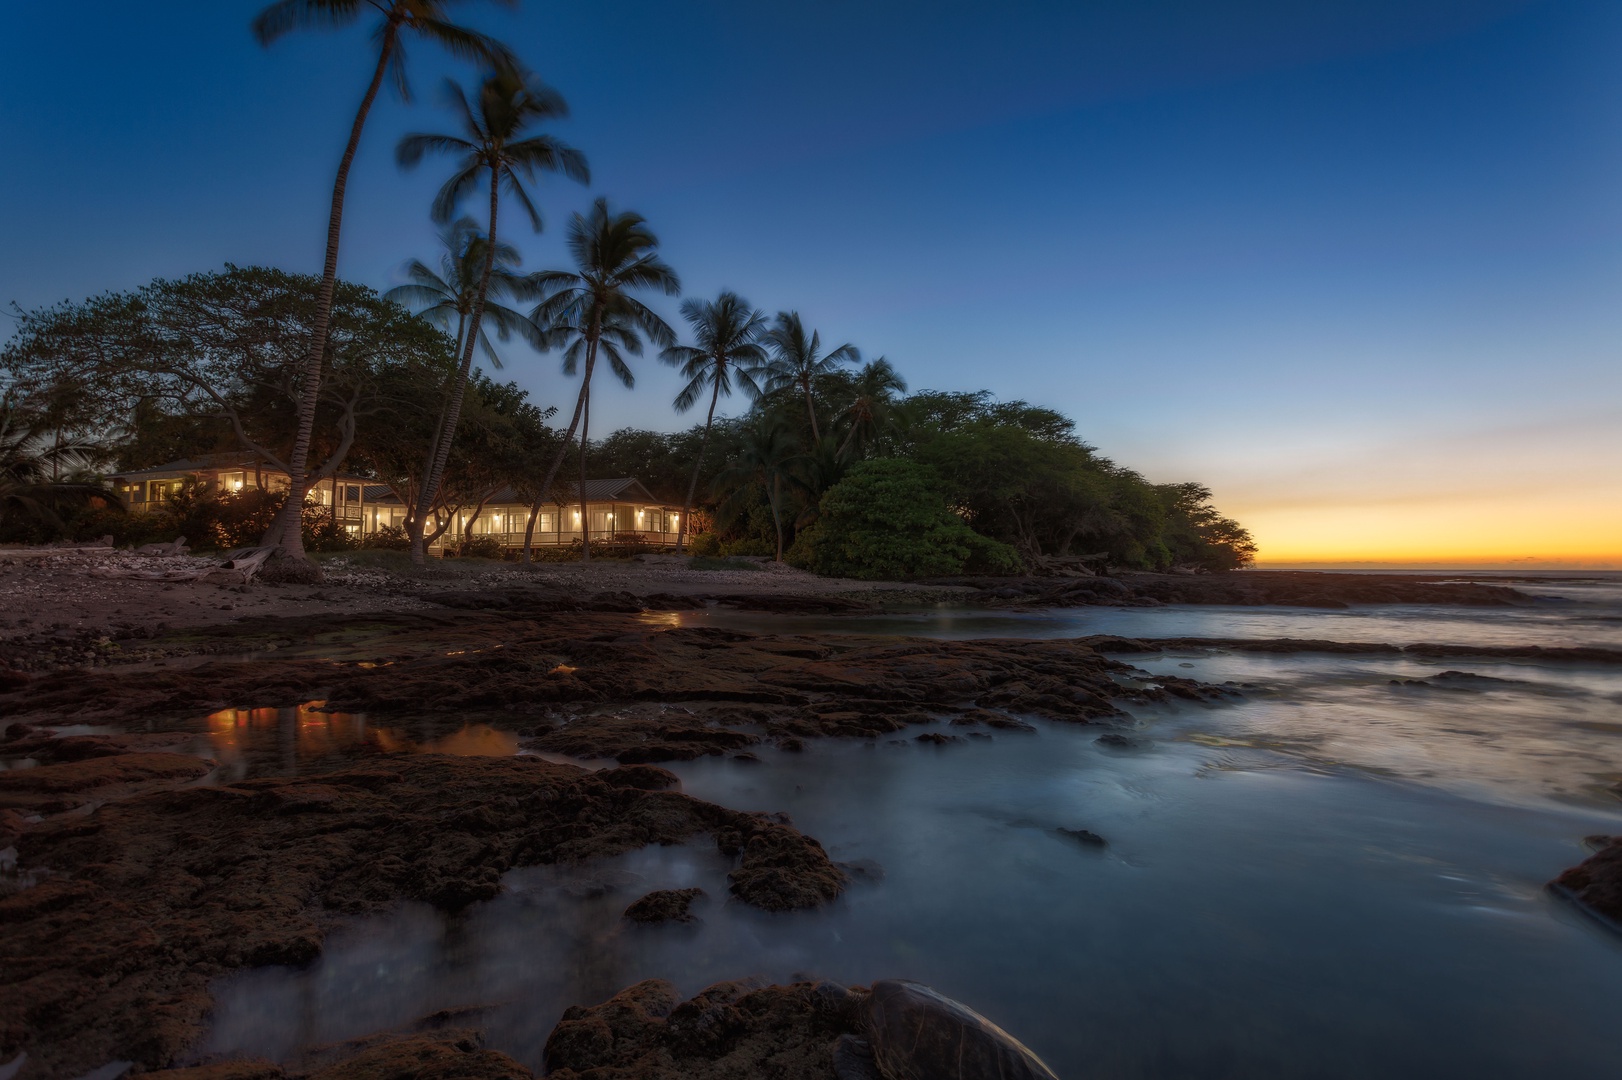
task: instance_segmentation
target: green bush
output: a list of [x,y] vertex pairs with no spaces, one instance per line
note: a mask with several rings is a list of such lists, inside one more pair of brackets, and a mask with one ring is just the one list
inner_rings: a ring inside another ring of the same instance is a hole
[[501,559],[504,555],[503,545],[495,536],[473,536],[459,545],[457,553],[460,557],[490,559]]
[[755,536],[747,536],[739,539],[723,542],[719,545],[716,554],[724,558],[732,558],[740,556],[758,556],[773,557],[776,553],[775,541],[763,539]]
[[403,526],[390,524],[382,526],[372,533],[364,537],[362,541],[363,546],[368,549],[400,551],[410,550],[410,538]]
[[974,563],[993,572],[1009,572],[1020,567],[1018,556],[1010,546],[975,534],[949,507],[931,468],[900,459],[878,459],[860,463],[821,497],[817,522],[800,532],[788,554],[789,563],[819,574],[877,580],[897,580],[959,573]]
[[721,552],[721,543],[717,534],[711,531],[706,531],[688,537],[686,547],[687,552],[694,556],[701,557],[718,557]]

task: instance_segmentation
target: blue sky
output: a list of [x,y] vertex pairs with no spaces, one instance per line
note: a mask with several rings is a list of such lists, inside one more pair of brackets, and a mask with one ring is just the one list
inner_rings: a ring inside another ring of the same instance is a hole
[[[890,357],[915,388],[989,389],[1063,409],[1104,452],[1158,480],[1202,479],[1281,556],[1397,558],[1400,551],[1536,557],[1622,549],[1622,5],[1484,0],[1037,3],[526,3],[514,14],[480,2],[459,5],[470,21],[501,36],[569,99],[575,115],[556,130],[590,157],[591,189],[549,178],[536,186],[548,231],[513,235],[531,268],[561,263],[562,223],[598,193],[647,214],[691,295],[732,287],[764,308],[796,307],[830,339]],[[318,270],[331,173],[369,68],[365,31],[301,35],[260,50],[247,30],[258,4],[175,0],[159,5],[18,5],[0,42],[0,193],[6,197],[0,300],[29,306],[233,262]],[[391,156],[402,132],[443,128],[438,83],[474,74],[419,43],[410,56],[417,101],[380,103],[352,176],[341,273],[380,288],[396,282],[401,260],[434,252],[427,205],[444,171],[433,163],[402,177]],[[677,381],[650,357],[634,390],[595,393],[593,429],[686,424],[669,409]],[[572,396],[553,359],[513,350],[507,370],[545,403]]]

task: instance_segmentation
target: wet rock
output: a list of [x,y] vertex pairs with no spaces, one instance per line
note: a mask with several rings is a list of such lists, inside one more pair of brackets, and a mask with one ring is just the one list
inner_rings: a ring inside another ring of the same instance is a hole
[[1597,852],[1578,865],[1563,872],[1550,883],[1551,890],[1571,901],[1584,911],[1622,934],[1622,837],[1590,837],[1590,846],[1598,846]]
[[839,1006],[811,982],[759,987],[732,981],[711,986],[684,1003],[671,983],[652,980],[628,988],[601,1005],[569,1007],[549,1037],[545,1053],[547,1075],[563,1080],[737,1080],[748,1077],[773,1077],[782,1080],[828,1080],[832,1075],[831,1045],[840,1035],[855,1032],[853,1010]]
[[44,813],[56,813],[102,799],[127,795],[152,788],[200,778],[212,771],[213,765],[194,756],[168,753],[134,753],[96,756],[22,769],[0,771],[0,808],[23,809]]
[[1114,749],[1125,750],[1131,750],[1142,749],[1152,745],[1151,741],[1138,736],[1119,732],[1107,732],[1094,740],[1096,744]]
[[719,605],[744,611],[790,614],[864,614],[876,612],[880,609],[864,601],[828,596],[783,594],[720,595],[712,599]]
[[[579,861],[711,833],[740,857],[733,891],[742,901],[778,911],[836,898],[845,881],[817,843],[781,821],[730,811],[675,792],[625,785],[627,780],[662,783],[664,770],[592,772],[531,757],[471,758],[426,755],[384,757],[364,766],[308,778],[275,777],[213,787],[180,787],[104,804],[90,817],[60,817],[29,825],[17,842],[20,866],[54,871],[30,888],[0,898],[0,970],[0,1051],[25,1044],[42,1075],[78,1075],[109,1060],[133,1060],[145,1068],[163,1067],[201,1032],[211,978],[245,966],[306,963],[318,954],[325,925],[320,915],[380,911],[400,899],[419,899],[450,909],[497,894],[503,871],[521,865]],[[76,764],[98,765],[123,759],[102,757]]]
[[227,1061],[178,1069],[153,1071],[143,1074],[149,1080],[283,1080],[288,1075],[278,1064],[262,1059]]
[[926,732],[916,736],[915,741],[926,744],[940,746],[955,744],[962,741],[960,737],[940,732]]
[[814,907],[834,900],[848,884],[848,877],[829,860],[820,844],[787,825],[759,820],[749,827],[717,833],[717,844],[724,853],[741,852],[740,866],[728,874],[730,892],[742,901],[766,910],[782,911]]
[[1075,829],[1060,827],[1054,830],[1059,834],[1084,846],[1097,849],[1101,849],[1108,846],[1108,841],[1098,834],[1086,829]]
[[651,924],[675,921],[687,923],[697,921],[689,910],[693,900],[705,894],[699,887],[675,890],[659,890],[647,894],[628,906],[623,913],[624,917],[634,922]]

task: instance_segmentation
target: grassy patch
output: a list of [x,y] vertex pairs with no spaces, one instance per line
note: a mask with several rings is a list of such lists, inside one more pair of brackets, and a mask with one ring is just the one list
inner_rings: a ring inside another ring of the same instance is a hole
[[766,568],[761,564],[751,560],[733,558],[698,556],[690,559],[688,565],[690,569],[712,571],[728,571],[732,570],[755,571],[763,572]]

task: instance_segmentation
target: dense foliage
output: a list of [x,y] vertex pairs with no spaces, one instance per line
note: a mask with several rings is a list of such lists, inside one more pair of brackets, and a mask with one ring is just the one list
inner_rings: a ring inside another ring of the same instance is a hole
[[817,520],[801,531],[789,553],[789,562],[820,574],[880,580],[897,580],[956,574],[968,569],[993,573],[1018,571],[1020,558],[1010,546],[977,534],[953,512],[932,468],[903,459],[877,459],[860,463],[820,497]]

